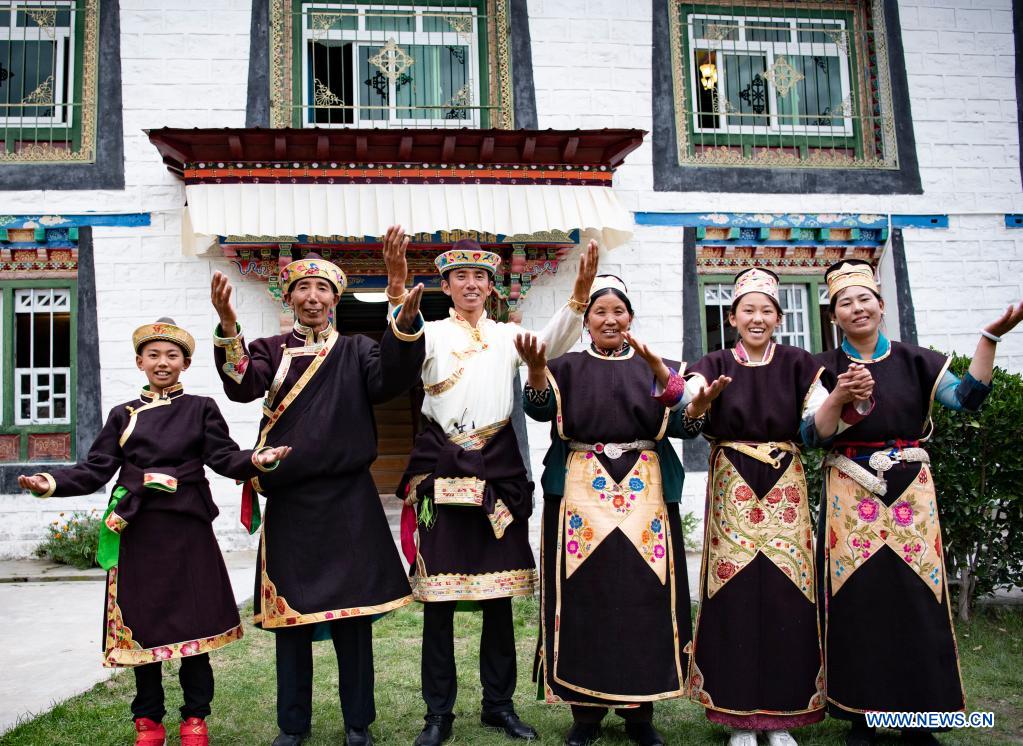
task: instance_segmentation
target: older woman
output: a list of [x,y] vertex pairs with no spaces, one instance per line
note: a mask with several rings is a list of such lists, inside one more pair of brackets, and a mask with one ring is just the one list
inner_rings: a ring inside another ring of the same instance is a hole
[[552,422],[552,444],[546,456],[543,478],[542,601],[539,667],[547,702],[572,705],[574,723],[564,742],[570,746],[585,746],[600,737],[600,723],[611,706],[626,720],[625,730],[632,741],[649,746],[665,743],[651,723],[654,701],[684,696],[687,661],[683,648],[691,638],[690,605],[682,531],[678,508],[684,474],[680,462],[665,436],[692,438],[699,433],[702,420],[671,412],[651,395],[651,370],[635,353],[625,336],[635,315],[624,285],[616,276],[597,277],[583,318],[592,342],[586,351],[569,353],[547,364],[544,347],[529,337],[518,339],[519,353],[530,369],[524,396],[525,412],[534,419]]
[[[949,358],[940,352],[889,340],[881,331],[885,307],[869,263],[845,260],[832,266],[826,273],[833,319],[846,336],[841,348],[819,355],[827,383],[859,365],[868,369],[875,382],[875,407],[867,417],[835,438],[826,461],[825,499],[821,507],[819,546],[829,711],[833,716],[853,721],[847,744],[872,744],[875,735],[861,714],[868,711],[961,711],[965,704],[950,613],[935,492],[927,453],[921,446],[930,434],[930,409],[934,400],[951,409],[975,411],[988,396],[997,341],[1023,320],[1023,303],[1010,309],[983,330],[967,375],[961,380],[948,371]],[[937,743],[931,732],[917,731],[903,734],[918,743]]]

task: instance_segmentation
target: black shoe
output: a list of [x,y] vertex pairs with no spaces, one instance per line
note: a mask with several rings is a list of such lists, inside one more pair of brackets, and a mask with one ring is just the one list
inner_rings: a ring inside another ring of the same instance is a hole
[[424,719],[426,723],[422,731],[414,742],[414,746],[438,746],[450,738],[452,733],[452,728],[453,716],[449,715],[427,715]]
[[309,737],[310,733],[308,731],[298,734],[287,733],[282,730],[272,743],[272,746],[299,746]]
[[931,746],[940,745],[940,743],[931,731],[912,729],[903,729],[900,733],[902,742],[922,746]]
[[665,746],[665,741],[659,732],[654,728],[650,722],[626,722],[625,727],[626,734],[633,742],[643,746]]
[[602,734],[600,724],[582,723],[575,722],[569,732],[564,742],[565,746],[589,746],[601,737]]
[[347,746],[373,746],[373,740],[368,728],[346,728],[346,740]]
[[873,746],[876,741],[876,729],[868,726],[862,723],[856,723],[851,728],[846,735],[845,742],[847,746]]
[[484,726],[502,729],[508,737],[523,740],[533,740],[539,737],[537,732],[529,725],[520,720],[515,711],[505,711],[492,713],[482,712],[481,717],[481,722]]

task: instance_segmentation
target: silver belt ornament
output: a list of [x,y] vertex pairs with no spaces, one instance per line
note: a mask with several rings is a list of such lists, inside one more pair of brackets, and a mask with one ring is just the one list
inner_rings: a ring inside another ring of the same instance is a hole
[[653,450],[656,446],[656,442],[652,440],[637,440],[626,443],[599,443],[591,444],[570,440],[568,444],[570,450],[601,453],[614,460],[620,458],[624,453],[632,451]]
[[920,462],[929,463],[929,456],[925,450],[920,448],[893,449],[889,451],[876,451],[869,457],[868,465],[880,474],[889,470],[898,463],[907,462]]

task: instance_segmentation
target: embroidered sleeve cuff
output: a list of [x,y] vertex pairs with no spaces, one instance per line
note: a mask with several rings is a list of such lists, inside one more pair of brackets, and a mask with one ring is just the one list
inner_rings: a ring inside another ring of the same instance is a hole
[[683,397],[685,392],[685,381],[674,368],[669,368],[669,379],[666,385],[662,388],[660,382],[655,378],[650,395],[667,408],[673,407],[679,403]]
[[682,420],[682,426],[687,435],[694,437],[700,434],[706,422],[706,412],[695,419],[691,417],[683,409]]
[[402,306],[397,306],[392,313],[390,319],[392,331],[396,338],[404,342],[413,342],[419,339],[423,335],[425,328],[425,321],[421,313],[417,314],[413,327],[413,332],[410,334],[402,331],[398,326],[396,321]]
[[231,336],[225,336],[219,322],[214,329],[213,342],[215,347],[228,347],[236,340],[240,340],[242,336],[241,324],[235,323],[238,330],[237,335]]
[[269,472],[274,470],[280,465],[280,460],[272,462],[270,465],[262,465],[257,459],[258,455],[266,451],[272,450],[272,447],[264,446],[253,451],[251,458],[252,464],[259,470],[263,472]]
[[36,497],[42,499],[51,497],[55,492],[57,486],[54,477],[49,473],[38,473],[33,476],[40,476],[45,478],[49,487],[43,494],[31,493]]
[[524,396],[529,403],[542,407],[546,405],[550,399],[552,391],[549,385],[544,389],[540,390],[535,389],[527,383],[524,388]]

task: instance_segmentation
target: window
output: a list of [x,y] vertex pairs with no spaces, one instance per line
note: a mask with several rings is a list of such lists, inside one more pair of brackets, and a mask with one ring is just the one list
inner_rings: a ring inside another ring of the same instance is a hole
[[[840,342],[836,328],[830,322],[827,289],[822,276],[783,276],[779,288],[779,295],[783,312],[782,322],[776,329],[774,338],[777,342],[800,347],[814,353],[835,348]],[[738,338],[737,331],[728,322],[733,290],[733,276],[701,277],[701,295],[704,307],[703,312],[704,353],[732,347]]]
[[[349,2],[305,2],[293,0],[291,13],[272,12],[271,47],[282,52],[271,57],[282,64],[271,71],[271,117],[273,126],[318,127],[510,127],[512,118],[508,28],[508,0],[423,0],[419,3]],[[283,52],[290,39],[290,55]]]
[[884,16],[880,0],[827,0],[812,3],[793,0],[757,3],[728,0],[710,5],[672,0],[671,39],[676,105],[676,124],[680,163],[711,165],[898,168],[886,45],[875,41],[884,38]]
[[95,133],[97,76],[98,0],[0,0],[0,131],[3,141],[0,150],[0,163],[30,162],[35,163],[75,161],[91,162],[95,160]]
[[75,387],[77,324],[74,311],[77,305],[77,291],[73,280],[0,280],[0,316],[4,342],[0,370],[3,398],[0,410],[0,461],[65,461],[72,460],[76,405]]

